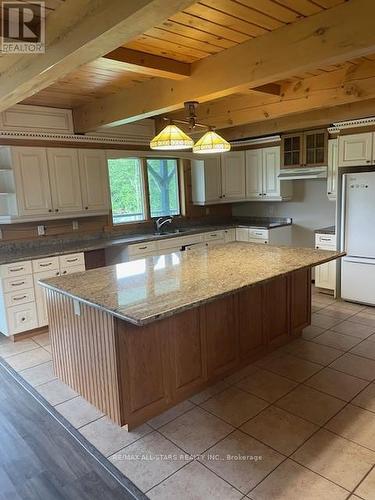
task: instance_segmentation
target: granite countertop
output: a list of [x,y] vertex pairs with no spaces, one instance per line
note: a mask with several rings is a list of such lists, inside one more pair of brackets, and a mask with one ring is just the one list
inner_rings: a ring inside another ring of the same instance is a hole
[[161,256],[149,257],[125,263],[61,277],[41,281],[42,285],[99,308],[121,319],[137,325],[143,325],[213,300],[239,290],[300,269],[314,266],[345,255],[339,252],[300,248],[279,247],[246,243],[234,242],[209,248],[196,249],[190,252],[178,252]]
[[169,233],[156,235],[152,232],[125,234],[116,236],[110,235],[84,236],[73,239],[60,238],[35,240],[24,242],[5,243],[0,246],[0,265],[28,260],[67,254],[78,252],[83,252],[102,249],[118,245],[127,245],[172,238],[219,230],[223,230],[238,227],[254,227],[258,228],[271,229],[292,224],[292,219],[281,219],[273,221],[266,218],[237,217],[228,223],[221,223],[206,225],[197,225],[188,227],[182,227],[180,232]]
[[326,234],[335,235],[336,233],[336,227],[334,226],[330,226],[325,228],[317,229],[315,230],[315,234]]

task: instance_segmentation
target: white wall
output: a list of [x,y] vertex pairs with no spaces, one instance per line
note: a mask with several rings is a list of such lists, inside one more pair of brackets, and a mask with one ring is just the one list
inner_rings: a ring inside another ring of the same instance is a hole
[[327,181],[325,179],[319,180],[313,180],[301,180],[293,181],[294,192],[292,201],[288,202],[252,202],[240,204],[234,204],[232,209],[233,215],[240,216],[264,216],[293,217],[292,240],[294,246],[314,247],[314,230],[335,224],[335,215],[336,203],[328,200],[326,192]]

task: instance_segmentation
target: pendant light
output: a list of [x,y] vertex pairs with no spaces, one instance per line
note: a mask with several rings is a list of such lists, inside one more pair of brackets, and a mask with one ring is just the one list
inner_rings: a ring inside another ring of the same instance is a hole
[[150,148],[154,150],[175,150],[190,149],[194,146],[194,141],[178,127],[174,124],[170,123],[157,135],[151,140],[150,144]]
[[231,150],[231,145],[222,137],[210,128],[195,144],[193,148],[193,153],[208,154],[227,152]]

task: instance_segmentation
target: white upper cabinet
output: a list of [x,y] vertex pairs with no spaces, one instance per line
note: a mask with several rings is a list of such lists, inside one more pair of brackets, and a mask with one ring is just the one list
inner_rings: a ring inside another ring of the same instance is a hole
[[48,148],[47,152],[50,176],[51,190],[53,205],[56,213],[70,213],[82,211],[82,200],[80,178],[78,164],[78,152],[76,149],[60,148]]
[[83,209],[88,212],[106,212],[109,208],[109,190],[108,171],[105,151],[101,150],[83,149],[79,151],[79,162]]
[[270,199],[276,198],[278,200],[281,196],[281,191],[280,180],[278,176],[280,171],[280,146],[275,147],[263,148],[262,152],[263,164],[263,197]]
[[207,204],[218,203],[222,201],[221,194],[222,190],[221,179],[221,164],[219,156],[205,158],[203,159],[194,159],[192,162],[192,199],[193,203],[202,205]]
[[12,150],[12,157],[15,180],[19,216],[47,216],[51,214],[52,210],[52,203],[49,180],[49,175],[46,149],[37,147],[14,147]]
[[259,201],[282,201],[291,199],[292,195],[292,183],[289,181],[280,181],[279,177],[280,167],[280,146],[275,146],[246,151],[246,198],[250,200]]
[[262,149],[255,149],[246,151],[246,198],[250,200],[256,200],[261,199],[263,191],[263,166]]
[[327,186],[327,195],[329,200],[334,201],[336,200],[337,190],[337,180],[338,158],[338,138],[333,139],[329,139],[328,144],[328,163]]
[[339,137],[339,167],[358,166],[371,164],[373,159],[373,132],[368,132],[366,133],[352,134]]
[[245,155],[243,151],[237,152],[229,152],[222,155],[221,160],[222,191],[222,196],[225,201],[230,201],[243,200],[246,195],[245,166]]

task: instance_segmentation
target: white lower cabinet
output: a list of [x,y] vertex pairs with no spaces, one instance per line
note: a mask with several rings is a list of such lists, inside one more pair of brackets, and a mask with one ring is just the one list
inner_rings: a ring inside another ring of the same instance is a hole
[[49,325],[44,290],[37,282],[41,280],[51,278],[65,274],[70,274],[85,270],[84,253],[77,253],[62,256],[50,257],[16,263],[0,265],[0,333],[9,336]]
[[38,327],[46,326],[48,323],[48,319],[46,302],[44,289],[38,284],[38,281],[41,280],[55,277],[61,274],[60,273],[59,270],[50,270],[33,274],[34,280],[35,294],[38,322]]
[[[315,286],[322,289],[331,290],[335,293],[336,287],[336,262],[335,260],[320,265],[315,267]],[[315,235],[315,245],[317,249],[336,251],[336,236],[332,235],[320,234],[321,233]]]

